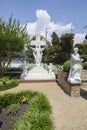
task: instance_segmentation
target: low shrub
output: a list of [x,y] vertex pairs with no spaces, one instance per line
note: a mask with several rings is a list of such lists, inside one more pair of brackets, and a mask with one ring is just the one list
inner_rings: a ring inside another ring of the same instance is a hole
[[84,62],[84,69],[87,69],[87,62]]
[[12,104],[21,103],[22,101],[23,96],[26,97],[27,97],[27,102],[29,102],[31,98],[35,96],[36,94],[37,96],[37,92],[29,91],[30,92],[26,91],[22,91],[22,92],[16,94],[15,92],[15,94],[11,93],[6,93],[5,95],[1,95],[0,98],[0,108],[5,107],[8,105]]
[[63,71],[65,72],[69,72],[70,68],[70,60],[66,61],[65,61],[63,65]]
[[51,70],[53,71],[56,76],[58,74],[58,70],[56,69]]
[[15,79],[9,79],[8,77],[4,77],[0,79],[0,91],[5,90],[16,87],[19,83],[19,80]]
[[33,69],[33,67],[29,67],[28,70],[29,71]]
[[87,62],[87,55],[81,55],[81,60],[82,58],[84,62]]

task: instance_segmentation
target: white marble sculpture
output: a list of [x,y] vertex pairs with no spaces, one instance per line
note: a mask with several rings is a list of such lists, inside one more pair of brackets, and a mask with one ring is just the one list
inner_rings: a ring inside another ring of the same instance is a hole
[[[39,65],[40,66],[42,59],[43,50],[44,50],[46,45],[44,41],[40,40],[40,36],[39,33],[36,37],[36,40],[32,41],[31,44],[32,47],[30,48],[33,50],[33,54],[35,59],[36,65],[37,67]],[[34,44],[35,48],[33,46]],[[43,47],[42,48],[42,46],[43,46]]]
[[68,82],[70,82],[72,84],[80,84],[81,82],[81,77],[82,67],[82,63],[83,59],[81,59],[79,54],[78,53],[78,48],[74,48],[74,52],[71,56],[71,63],[70,70],[68,78]]
[[[26,68],[28,68],[26,59],[24,58],[23,57],[22,68],[22,72],[20,78],[23,79],[24,79],[24,78],[27,74],[28,73],[28,69]],[[25,55],[25,51],[27,50],[27,44],[25,44],[24,47],[24,53]]]
[[40,48],[40,46],[36,46],[36,48],[32,48],[34,57],[35,59],[36,65],[40,65],[41,64],[42,56],[43,52],[41,52],[45,49],[44,48]]
[[19,78],[23,79],[27,74],[28,73],[26,60],[24,58],[23,62],[22,69],[23,67],[21,77]]

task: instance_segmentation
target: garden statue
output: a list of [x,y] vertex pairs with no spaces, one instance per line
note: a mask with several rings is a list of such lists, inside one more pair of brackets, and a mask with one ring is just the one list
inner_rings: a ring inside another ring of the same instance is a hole
[[40,65],[42,58],[42,56],[43,52],[41,52],[45,49],[44,48],[40,48],[40,46],[36,46],[36,48],[32,48],[34,57],[35,59],[36,65]]
[[[36,36],[36,40],[32,41],[31,44],[31,49],[33,50],[33,54],[35,59],[36,66],[40,65],[38,66],[40,66],[42,58],[43,50],[44,50],[46,45],[45,41],[41,40],[40,39],[40,35],[38,33]],[[34,46],[36,47],[33,47]]]
[[23,68],[21,76],[21,80],[22,79],[26,76],[28,72],[26,60],[24,58],[23,63],[23,67],[21,68]]
[[72,84],[80,84],[81,82],[81,77],[82,67],[82,63],[83,59],[81,59],[79,54],[78,53],[78,48],[74,48],[74,52],[71,56],[71,63],[70,70],[68,78],[68,82],[70,82]]

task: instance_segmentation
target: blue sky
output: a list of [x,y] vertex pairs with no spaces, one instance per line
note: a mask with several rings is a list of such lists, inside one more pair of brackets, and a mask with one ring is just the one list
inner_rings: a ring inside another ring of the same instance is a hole
[[[85,34],[87,31],[87,29],[83,29],[83,26],[87,24],[87,15],[86,17],[87,9],[87,0],[0,0],[0,17],[2,17],[3,16],[6,21],[10,15],[13,15],[13,18],[15,18],[19,20],[22,25],[23,25],[27,22],[29,23],[28,26],[28,31],[30,27],[30,29],[29,34],[31,30],[32,33],[35,33],[34,29],[38,28],[36,26],[40,27],[39,30],[42,34],[45,27],[46,29],[46,25],[44,24],[47,24],[47,28],[48,27],[52,29],[49,29],[50,35],[52,31],[56,31],[59,35],[63,33],[68,32],[71,30],[71,26],[70,26],[71,24],[74,30],[72,31],[76,34],[76,38],[77,42],[81,42],[77,40],[81,40],[84,39]],[[42,21],[42,25],[41,23]],[[58,29],[59,27],[59,31]],[[38,24],[40,25],[37,25]]]

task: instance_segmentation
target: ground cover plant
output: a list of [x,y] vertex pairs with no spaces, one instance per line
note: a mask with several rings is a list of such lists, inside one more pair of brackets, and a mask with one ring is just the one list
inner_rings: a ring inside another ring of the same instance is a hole
[[[7,94],[0,96],[0,116],[1,116],[3,109],[6,109],[6,115],[5,120],[7,116],[8,123],[4,122],[3,118],[0,117],[0,129],[1,127],[3,130],[3,124],[5,125],[4,128],[4,129],[8,130],[53,130],[53,124],[51,114],[52,111],[51,106],[46,96],[41,93],[30,91],[25,91],[23,92],[22,92],[14,94],[13,93]],[[10,123],[10,128],[9,126]],[[16,118],[13,118],[14,117]]]
[[9,79],[9,77],[4,77],[0,78],[0,91],[5,90],[16,87],[19,83],[19,80],[15,79]]

